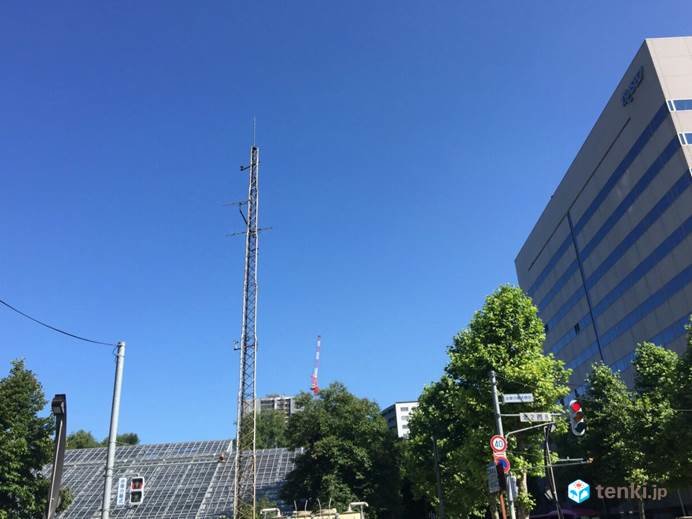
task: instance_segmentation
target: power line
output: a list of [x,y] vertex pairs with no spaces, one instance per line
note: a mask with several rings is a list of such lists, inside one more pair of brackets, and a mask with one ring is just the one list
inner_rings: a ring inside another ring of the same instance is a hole
[[30,320],[49,329],[64,335],[86,342],[100,345],[111,346],[117,346],[117,344],[94,340],[77,335],[58,328],[37,319],[23,312],[0,298],[0,303],[13,311]]

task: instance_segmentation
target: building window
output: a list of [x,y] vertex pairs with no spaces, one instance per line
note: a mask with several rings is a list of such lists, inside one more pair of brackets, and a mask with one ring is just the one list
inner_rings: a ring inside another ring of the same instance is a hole
[[405,412],[408,411],[408,407],[401,407],[401,412]]
[[679,136],[680,141],[682,145],[692,145],[692,132],[686,132],[684,133],[680,133]]
[[544,333],[548,334],[550,327],[549,329],[549,324],[547,323],[545,324],[544,325]]
[[574,330],[575,334],[579,334],[580,332],[580,324],[578,321],[574,326]]
[[670,111],[679,111],[692,110],[692,99],[682,99],[680,100],[668,100],[667,103]]

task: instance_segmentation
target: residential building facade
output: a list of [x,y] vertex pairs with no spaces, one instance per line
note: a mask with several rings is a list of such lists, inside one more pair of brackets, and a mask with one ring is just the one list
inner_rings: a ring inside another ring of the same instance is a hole
[[405,402],[398,402],[384,409],[381,413],[385,419],[390,430],[395,431],[399,438],[407,438],[409,434],[409,427],[408,425],[410,414],[418,405],[418,401],[407,401]]
[[283,395],[269,395],[259,399],[259,406],[258,411],[260,412],[271,410],[280,412],[286,415],[287,418],[300,409],[296,407],[295,397]]

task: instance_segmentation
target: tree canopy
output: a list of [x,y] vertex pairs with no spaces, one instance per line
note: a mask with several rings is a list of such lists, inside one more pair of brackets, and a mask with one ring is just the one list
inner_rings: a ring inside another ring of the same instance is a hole
[[317,506],[317,499],[325,509],[330,503],[342,509],[352,501],[367,501],[370,505],[368,517],[379,518],[400,517],[400,480],[396,436],[390,432],[378,406],[370,400],[358,398],[350,393],[343,384],[334,383],[320,391],[317,400],[306,393],[299,395],[298,404],[303,407],[302,411],[291,416],[288,423],[287,436],[289,447],[305,449],[296,458],[294,470],[290,473],[282,490],[282,498],[288,502],[309,500]]
[[692,402],[692,333],[689,333],[687,352],[681,357],[671,350],[649,343],[642,343],[637,346],[633,363],[634,386],[632,390],[628,389],[619,372],[614,372],[602,363],[594,364],[586,382],[587,390],[582,400],[588,420],[587,434],[578,440],[578,448],[594,462],[581,472],[604,485],[644,484],[656,484],[674,488],[684,488],[692,484],[692,452],[688,449],[671,449],[670,444],[686,445],[685,441],[692,441],[692,414],[688,411]]
[[279,411],[273,410],[264,410],[257,414],[256,429],[256,446],[258,449],[277,448],[287,447],[286,429],[287,427],[287,419],[285,414]]
[[53,418],[39,416],[47,402],[40,384],[34,374],[26,368],[22,360],[13,361],[8,377],[0,379],[0,519],[40,519],[45,511],[50,481],[42,475],[41,470],[52,461],[52,434],[54,427]]
[[[67,435],[67,449],[81,449],[88,448],[103,447],[108,445],[108,437],[104,438],[101,442],[97,441],[91,432],[83,430],[79,430]],[[139,445],[139,436],[135,433],[130,432],[126,433],[118,434],[116,438],[116,443],[119,445]]]
[[[433,470],[433,444],[437,445],[443,497],[447,513],[451,516],[483,516],[490,502],[486,479],[486,465],[493,460],[487,441],[495,432],[489,376],[492,369],[496,372],[500,391],[508,393],[534,393],[534,403],[513,405],[511,413],[531,411],[560,411],[558,400],[568,393],[567,381],[569,374],[561,361],[543,353],[544,328],[530,299],[518,287],[502,286],[487,298],[482,309],[476,312],[468,326],[455,337],[448,351],[449,361],[441,380],[425,388],[410,422],[410,438],[406,449],[407,473],[413,482],[415,491],[433,503],[438,501]],[[534,502],[526,489],[529,475],[543,475],[541,430],[510,438],[512,472],[519,476],[520,490],[518,516],[527,518]],[[519,422],[508,417],[505,421],[505,430],[519,428]]]

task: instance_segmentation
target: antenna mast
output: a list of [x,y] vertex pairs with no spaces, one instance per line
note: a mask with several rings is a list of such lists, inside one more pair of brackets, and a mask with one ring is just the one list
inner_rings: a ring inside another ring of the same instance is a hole
[[314,368],[311,378],[311,390],[314,396],[318,395],[320,390],[318,384],[318,373],[320,361],[321,340],[321,336],[318,335],[317,338],[316,352]]
[[252,143],[249,166],[241,167],[241,171],[249,170],[249,183],[247,205],[247,216],[243,215],[246,225],[246,239],[243,296],[243,309],[241,335],[239,348],[240,352],[240,370],[237,412],[237,423],[234,468],[234,494],[233,519],[255,519],[256,507],[256,360],[257,339],[256,332],[257,284],[258,229],[258,181],[259,149]]

